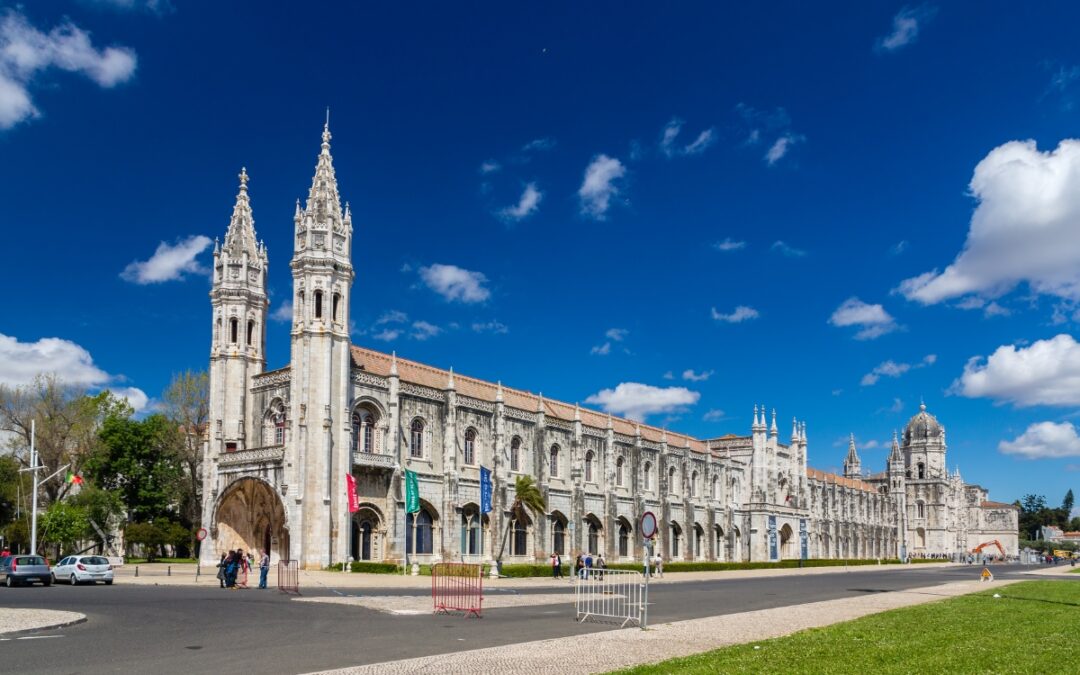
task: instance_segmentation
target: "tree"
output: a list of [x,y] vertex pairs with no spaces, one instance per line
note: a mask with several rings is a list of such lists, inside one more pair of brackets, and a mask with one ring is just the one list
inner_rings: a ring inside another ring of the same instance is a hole
[[125,545],[128,549],[128,553],[130,556],[131,547],[136,545],[142,546],[148,560],[152,562],[158,554],[160,547],[166,543],[166,535],[161,529],[152,523],[129,523],[125,529]]
[[[40,375],[27,385],[11,387],[0,383],[0,432],[5,432],[5,443],[22,466],[29,467],[32,420],[36,423],[35,446],[43,466],[42,479],[66,464],[72,473],[79,473],[98,445],[98,432],[104,419],[113,415],[129,416],[132,411],[127,402],[106,391],[90,396],[84,389],[66,384],[55,375]],[[67,495],[71,486],[65,480],[63,473],[40,484],[45,505],[59,501]]]
[[142,522],[174,515],[179,501],[178,488],[182,474],[180,455],[181,438],[175,426],[161,414],[156,414],[139,421],[124,416],[112,415],[105,419],[100,432],[101,447],[86,464],[87,472],[94,484],[98,487],[118,493],[127,511],[129,521]]
[[201,524],[201,501],[203,444],[209,415],[208,404],[208,374],[204,371],[194,372],[189,370],[175,375],[162,395],[165,416],[178,428],[183,441],[179,455],[184,468],[185,488],[180,499],[180,512],[190,535],[188,546],[194,551],[196,542],[192,533],[198,530]]
[[0,455],[0,528],[14,520],[17,513],[22,510],[22,506],[19,502],[30,495],[30,479],[28,473],[19,473],[20,465],[15,458],[9,455]]
[[546,512],[546,504],[542,493],[532,477],[525,475],[516,477],[515,486],[515,498],[509,509],[511,517],[507,522],[497,560],[500,564],[505,548],[507,539],[512,525],[515,520],[523,521],[527,519],[527,512],[531,511],[536,518]]
[[[92,521],[108,536],[122,520],[125,512],[124,505],[119,492],[105,490],[92,485],[84,485],[78,493],[69,498],[69,502],[73,505],[83,509],[87,516],[87,527],[82,538],[101,541],[100,535],[90,522]],[[107,545],[108,541],[101,544]]]
[[41,538],[42,543],[56,544],[56,552],[57,558],[63,550],[74,551],[76,542],[84,537],[88,526],[87,514],[83,508],[63,501],[53,503],[40,518]]

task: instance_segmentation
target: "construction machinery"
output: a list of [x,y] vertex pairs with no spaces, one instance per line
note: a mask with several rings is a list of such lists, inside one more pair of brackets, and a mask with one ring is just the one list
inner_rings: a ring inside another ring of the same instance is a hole
[[1007,558],[1006,551],[1000,541],[995,539],[981,544],[971,550],[971,553],[978,555],[983,553],[983,550],[987,547],[992,546],[996,546],[1000,553],[1003,559]]

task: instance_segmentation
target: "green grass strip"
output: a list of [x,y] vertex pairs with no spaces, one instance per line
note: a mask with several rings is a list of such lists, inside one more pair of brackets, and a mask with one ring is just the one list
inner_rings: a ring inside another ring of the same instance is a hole
[[893,610],[821,628],[808,629],[789,636],[728,647],[706,653],[617,672],[623,674],[806,673],[875,673],[1043,673],[1076,672],[1080,658],[1080,583],[1069,580],[1024,582],[937,602]]

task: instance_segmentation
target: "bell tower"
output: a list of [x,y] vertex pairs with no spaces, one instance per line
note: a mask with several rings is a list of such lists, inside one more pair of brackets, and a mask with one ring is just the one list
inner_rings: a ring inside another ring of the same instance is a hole
[[257,241],[252,210],[247,190],[248,176],[245,168],[239,175],[240,185],[223,245],[215,241],[212,288],[210,294],[212,310],[212,337],[209,371],[209,419],[207,465],[204,470],[204,504],[203,523],[212,523],[214,494],[218,488],[216,462],[223,453],[238,451],[257,444],[255,436],[257,411],[252,410],[250,391],[251,378],[265,370],[265,328],[268,308],[267,277],[268,259],[265,244]]
[[304,208],[297,202],[294,218],[294,254],[290,264],[293,280],[293,320],[291,332],[291,387],[293,444],[286,460],[298,469],[296,501],[302,515],[300,532],[291,539],[293,557],[306,567],[322,567],[345,557],[349,532],[347,506],[344,494],[347,473],[351,470],[348,436],[350,432],[348,409],[351,360],[348,325],[351,289],[354,273],[351,261],[352,222],[348,204],[342,209],[330,149],[331,136],[327,119],[311,188]]

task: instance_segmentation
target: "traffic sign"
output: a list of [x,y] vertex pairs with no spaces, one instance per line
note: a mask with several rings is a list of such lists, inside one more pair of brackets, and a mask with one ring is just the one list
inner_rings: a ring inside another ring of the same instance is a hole
[[658,529],[658,523],[655,515],[651,511],[647,511],[641,516],[639,528],[642,535],[647,539],[651,539],[656,536]]
[[197,537],[198,541],[202,541],[206,539],[208,533],[206,529],[201,527],[197,533]]

